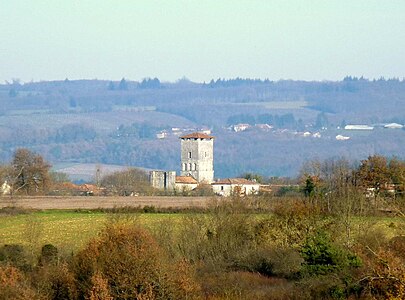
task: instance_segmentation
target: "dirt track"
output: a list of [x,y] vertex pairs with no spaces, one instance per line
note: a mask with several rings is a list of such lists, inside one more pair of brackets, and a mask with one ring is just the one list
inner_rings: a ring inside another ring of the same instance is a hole
[[169,207],[177,208],[198,207],[204,207],[211,198],[209,197],[165,197],[161,196],[139,197],[105,197],[91,196],[87,197],[83,196],[73,197],[57,197],[46,196],[42,197],[15,197],[12,199],[8,197],[0,197],[0,208],[10,206],[37,209],[86,209],[109,208],[130,206],[131,207],[143,207],[147,205],[152,205],[156,207],[168,208]]

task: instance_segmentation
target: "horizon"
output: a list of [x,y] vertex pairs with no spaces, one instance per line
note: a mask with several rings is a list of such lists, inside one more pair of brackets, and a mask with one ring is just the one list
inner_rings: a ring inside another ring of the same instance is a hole
[[[226,78],[213,78],[207,81],[199,82],[201,81],[193,81],[186,77],[176,79],[173,81],[159,81],[163,84],[174,84],[178,83],[183,80],[196,84],[208,84],[210,81],[223,80],[225,81],[238,79],[243,80],[258,80],[263,82],[267,80],[274,83],[286,81],[300,82],[313,83],[335,83],[344,82],[346,78],[350,78],[354,80],[372,82],[377,81],[384,80],[382,81],[396,80],[400,82],[405,82],[405,76],[401,78],[395,77],[385,78],[383,75],[378,78],[367,78],[362,76],[358,77],[350,75],[346,75],[344,78],[333,80],[326,79],[322,80],[311,79],[309,80],[303,80],[290,78],[286,79],[282,78],[277,79],[263,78],[244,78],[240,77]],[[123,79],[129,82],[135,82],[139,83],[146,79],[155,79],[151,77],[144,77],[140,79],[121,78],[119,79],[95,78],[85,78],[71,79],[67,77],[63,79],[56,79],[29,81],[23,81],[19,78],[13,78],[9,81],[10,80],[4,80],[4,84],[0,82],[0,85],[12,85],[16,83],[21,85],[34,83],[53,82],[62,82],[69,81],[67,82],[84,81],[97,81],[114,82],[118,82]],[[160,80],[157,76],[156,78]]]

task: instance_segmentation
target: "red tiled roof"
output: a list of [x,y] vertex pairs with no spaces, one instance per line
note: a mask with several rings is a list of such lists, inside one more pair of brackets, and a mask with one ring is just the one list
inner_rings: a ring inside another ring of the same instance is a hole
[[191,184],[196,184],[198,183],[196,179],[195,179],[191,176],[176,176],[176,180],[175,181],[176,183]]
[[214,139],[214,137],[206,134],[204,133],[197,132],[193,133],[179,137],[182,139],[189,139],[193,138],[202,139]]
[[232,185],[230,184],[239,185],[251,185],[253,184],[260,185],[259,183],[245,179],[246,178],[229,178],[225,179],[222,179],[218,181],[212,183],[214,186],[214,184],[223,185]]

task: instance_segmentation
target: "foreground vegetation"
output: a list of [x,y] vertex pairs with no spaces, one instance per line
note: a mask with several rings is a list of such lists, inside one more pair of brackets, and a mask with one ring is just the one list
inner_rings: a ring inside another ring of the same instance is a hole
[[241,198],[236,196],[220,202],[213,201],[205,211],[184,213],[153,213],[153,208],[127,210],[63,212],[52,211],[15,213],[10,209],[4,212],[0,226],[2,241],[0,252],[0,299],[229,299],[341,299],[348,298],[403,299],[405,290],[405,220],[402,216],[377,216],[372,208],[360,216],[355,209],[349,218],[338,214],[322,212],[321,206],[308,197],[269,197]]

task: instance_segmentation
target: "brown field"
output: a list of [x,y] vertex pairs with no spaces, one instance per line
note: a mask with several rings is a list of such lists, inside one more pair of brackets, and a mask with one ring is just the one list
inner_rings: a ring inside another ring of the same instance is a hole
[[164,208],[178,208],[201,207],[206,206],[211,197],[185,197],[179,196],[175,197],[161,196],[122,197],[120,197],[82,196],[68,197],[58,196],[31,196],[29,197],[0,197],[0,208],[12,206],[30,209],[89,209],[106,208],[129,207],[137,207],[152,206]]

